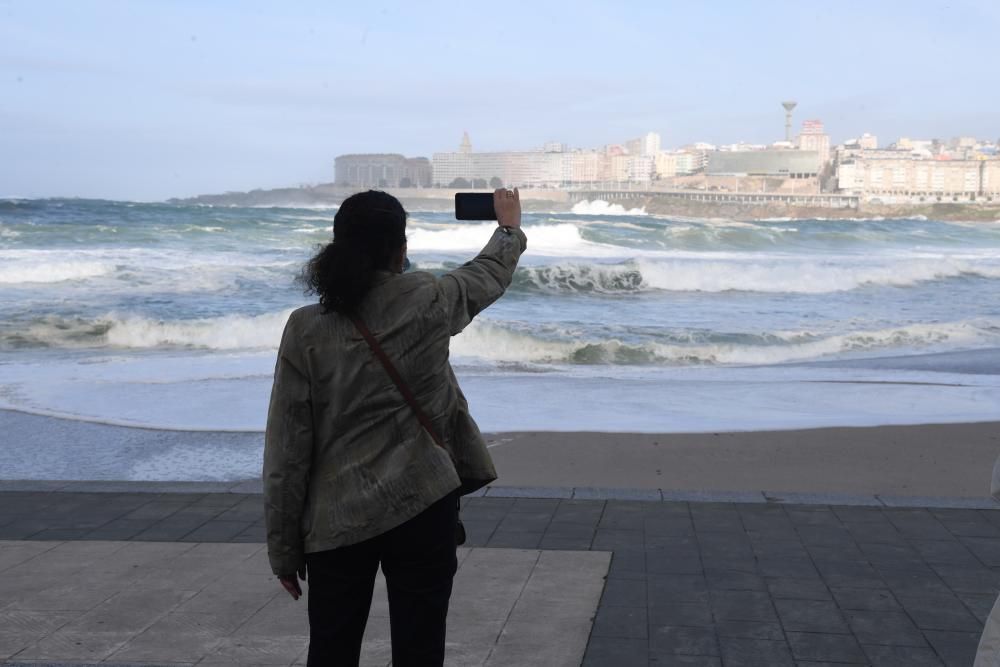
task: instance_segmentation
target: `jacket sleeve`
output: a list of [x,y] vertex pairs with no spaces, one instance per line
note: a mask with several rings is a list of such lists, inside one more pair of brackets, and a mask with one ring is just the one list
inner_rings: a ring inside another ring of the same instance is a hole
[[312,413],[309,378],[301,351],[301,343],[293,329],[294,314],[286,325],[278,352],[266,426],[263,468],[263,485],[268,555],[273,572],[280,576],[292,575],[304,566],[303,537],[300,533],[304,508],[307,495],[313,446]]
[[518,228],[511,228],[509,233],[499,226],[487,244],[475,259],[454,270],[443,275],[438,282],[439,296],[447,313],[451,336],[460,333],[476,315],[502,296],[511,282],[520,256],[527,247],[526,235]]

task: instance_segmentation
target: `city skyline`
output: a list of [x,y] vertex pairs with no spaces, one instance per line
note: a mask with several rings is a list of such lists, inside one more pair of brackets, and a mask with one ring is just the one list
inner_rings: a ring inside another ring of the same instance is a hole
[[331,161],[337,154],[398,151],[415,156],[453,149],[456,134],[468,129],[480,151],[522,150],[555,141],[573,146],[598,146],[654,130],[668,147],[695,141],[769,143],[784,137],[780,100],[797,99],[796,119],[821,118],[835,143],[868,131],[882,137],[948,138],[967,134],[994,141],[999,134],[1000,92],[991,89],[992,34],[1000,24],[1000,8],[985,1],[864,3],[848,1],[822,9],[788,1],[700,5],[635,2],[616,9],[598,2],[511,3],[498,21],[485,9],[468,4],[427,9],[404,4],[328,6],[310,1],[290,10],[261,3],[44,3],[0,1],[0,150],[8,159],[0,163],[0,196],[85,196],[143,200],[329,180]]

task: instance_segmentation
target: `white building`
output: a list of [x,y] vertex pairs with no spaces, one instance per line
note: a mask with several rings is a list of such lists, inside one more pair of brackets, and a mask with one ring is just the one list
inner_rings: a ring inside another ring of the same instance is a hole
[[659,134],[654,132],[649,132],[641,137],[627,142],[626,146],[630,154],[637,155],[654,157],[661,149],[661,138]]

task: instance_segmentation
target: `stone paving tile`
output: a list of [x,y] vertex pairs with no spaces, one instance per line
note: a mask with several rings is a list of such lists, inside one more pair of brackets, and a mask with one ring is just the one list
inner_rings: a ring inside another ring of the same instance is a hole
[[926,646],[927,642],[923,634],[906,614],[901,612],[867,611],[846,611],[845,615],[851,630],[857,639],[863,644],[902,646]]
[[543,537],[543,532],[525,532],[514,530],[503,531],[499,530],[495,531],[485,546],[495,548],[538,549]]
[[611,637],[592,636],[588,644],[583,663],[583,667],[646,667],[649,663],[648,639],[634,639]]
[[723,664],[727,667],[794,667],[795,663],[788,644],[783,641],[777,641],[736,638],[720,638],[719,642],[722,650]]
[[769,594],[760,592],[746,591],[710,591],[710,600],[713,612],[716,619],[748,621],[756,621],[775,622],[779,620],[774,607],[774,603]]
[[925,634],[930,643],[946,665],[950,667],[966,667],[974,662],[977,645],[981,632],[961,632],[927,631]]
[[712,628],[718,623],[713,616],[712,609],[708,601],[695,601],[677,602],[661,606],[650,606],[648,610],[649,623],[651,627],[669,626],[698,627]]
[[244,532],[252,525],[246,521],[226,521],[219,519],[213,519],[203,524],[194,530],[186,534],[182,539],[188,542],[225,542]]
[[953,564],[963,566],[978,565],[979,561],[965,545],[958,541],[940,540],[910,540],[911,544],[923,560],[929,564]]
[[973,632],[981,628],[981,623],[955,595],[951,594],[921,596],[899,595],[898,599],[904,610],[921,630],[950,631],[958,631]]
[[609,579],[606,583],[601,601],[601,605],[633,607],[639,606],[647,607],[647,582],[639,580],[617,579]]
[[851,634],[834,634],[799,632],[788,632],[787,636],[789,645],[794,658],[799,661],[824,661],[828,662],[861,664],[865,662],[865,656],[856,639]]
[[876,611],[901,612],[902,608],[890,590],[886,589],[856,588],[832,588],[831,592],[841,610]]
[[671,654],[663,654],[655,652],[650,652],[648,665],[667,665],[681,667],[721,667],[722,663],[720,658],[707,656],[691,656]]
[[761,575],[733,570],[707,570],[705,574],[710,589],[715,590],[758,591],[768,591],[765,580]]
[[669,655],[685,655],[719,657],[720,653],[717,637],[713,628],[696,627],[659,626],[651,628],[649,640],[650,651],[664,656]]
[[648,635],[648,615],[646,606],[627,607],[615,606],[601,606],[594,621],[592,635],[596,637],[614,637],[634,639],[646,639]]
[[647,589],[649,606],[664,606],[680,601],[709,601],[707,580],[702,574],[648,574],[644,579]]
[[783,577],[779,576],[765,577],[766,588],[774,599],[832,600],[830,590],[820,577],[808,577],[804,578],[792,576]]
[[813,633],[849,633],[850,631],[836,603],[829,601],[779,599],[774,601],[782,625],[786,631]]
[[988,593],[970,594],[957,593],[957,595],[971,613],[976,617],[979,622],[980,628],[984,625],[988,616],[996,601],[997,595]]
[[1000,566],[1000,538],[974,537],[961,537],[960,540],[973,554],[978,559],[986,566]]
[[609,578],[628,578],[633,579],[638,578],[645,579],[646,575],[646,553],[641,549],[615,549],[613,553],[611,565],[609,571]]
[[[762,494],[756,503],[694,502],[705,495],[665,493],[665,501],[637,500],[650,495],[584,490],[574,500],[565,489],[532,497],[527,489],[497,489],[495,494],[464,499],[462,513],[472,546],[611,551],[612,559],[584,661],[584,665],[767,665],[800,664],[947,665],[970,664],[983,623],[1000,589],[1000,512],[980,508],[927,509],[896,498],[890,506],[801,504],[764,502]],[[111,492],[0,491],[0,572],[20,572],[35,554],[3,548],[4,540],[31,538],[53,550],[65,539],[117,540],[160,541],[148,551],[121,551],[121,567],[96,555],[84,564],[59,561],[58,553],[46,557],[61,571],[88,569],[95,582],[127,574],[128,562],[155,562],[157,548],[190,548],[179,540],[263,543],[260,496],[249,493],[131,493],[126,486]],[[3,614],[69,614],[68,623],[84,612],[52,608],[64,594],[99,605],[100,588],[82,586],[73,591],[47,590],[26,604],[27,589],[15,583],[11,605],[0,602],[0,620]],[[182,601],[184,609],[208,608],[183,613],[200,617],[243,613],[238,598],[198,599]],[[261,646],[216,646],[220,665],[261,653]],[[113,636],[90,642],[95,656],[115,650]],[[267,567],[263,555],[258,553],[233,575]],[[180,554],[190,563],[205,562],[198,553]],[[0,628],[0,655],[7,646]]]
[[719,637],[758,639],[774,641],[781,641],[785,639],[785,633],[780,623],[772,622],[745,621],[721,620],[714,623],[715,631]]
[[119,631],[99,632],[65,632],[61,630],[47,636],[16,654],[17,660],[36,661],[70,661],[101,662],[125,644],[132,635],[128,632]]
[[939,667],[945,664],[931,647],[920,648],[916,647],[869,645],[863,645],[863,650],[871,665],[878,667]]

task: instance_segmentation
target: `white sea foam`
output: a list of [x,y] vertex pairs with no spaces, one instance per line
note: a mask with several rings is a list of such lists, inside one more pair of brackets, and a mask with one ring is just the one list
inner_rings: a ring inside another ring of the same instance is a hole
[[33,262],[4,260],[4,265],[0,265],[0,284],[47,283],[55,283],[73,280],[84,280],[108,274],[115,270],[115,265],[107,262],[93,261],[66,261],[40,264]]
[[697,365],[768,365],[825,358],[850,353],[904,349],[924,349],[937,345],[959,346],[1000,345],[1000,336],[995,324],[967,321],[937,324],[921,324],[874,330],[865,330],[821,337],[805,332],[787,332],[782,336],[772,334],[759,344],[706,343],[698,344],[677,344],[654,341],[626,343],[616,339],[588,340],[540,337],[485,321],[477,321],[453,340],[452,351],[457,356],[500,362],[555,364],[624,364]]
[[867,285],[878,285],[904,287],[923,282],[967,275],[994,278],[1000,277],[1000,265],[949,259],[884,261],[880,264],[866,264],[836,263],[818,258],[812,261],[793,260],[756,262],[740,261],[660,261],[638,260],[644,287],[661,290],[714,292],[733,291],[817,294],[852,290]]
[[626,209],[623,205],[612,203],[600,199],[592,201],[586,200],[576,203],[571,209],[572,213],[578,215],[607,216],[645,216],[647,214],[644,208],[636,208]]
[[[629,249],[590,242],[583,238],[579,226],[572,223],[533,225],[525,229],[532,255],[569,256],[620,256]],[[410,252],[450,252],[475,253],[485,245],[496,229],[494,222],[470,225],[454,224],[442,229],[437,224],[432,228],[414,228],[408,234],[408,248]]]
[[283,311],[256,316],[232,315],[210,318],[170,320],[159,320],[132,314],[111,313],[94,319],[72,318],[45,316],[0,337],[0,342],[13,343],[20,347],[89,348],[151,349],[158,348],[197,348],[211,350],[235,350],[276,349],[291,308]]
[[967,276],[1000,279],[1000,263],[971,259],[901,259],[885,258],[862,264],[847,259],[837,260],[818,258],[812,261],[778,256],[761,257],[760,261],[748,261],[743,257],[718,253],[648,253],[642,257],[622,263],[562,262],[555,264],[521,266],[515,278],[516,284],[546,291],[595,292],[611,293],[643,291],[707,292],[712,293],[731,291],[771,293],[819,294],[847,291],[867,286],[907,287],[923,282]]
[[298,262],[272,256],[263,258],[255,253],[198,251],[133,247],[118,247],[71,250],[9,249],[0,251],[0,285],[59,283],[70,282],[72,287],[84,290],[121,290],[124,283],[129,291],[161,291],[174,293],[215,292],[234,288],[243,279],[254,280],[278,271],[288,274],[290,281]]
[[230,315],[220,317],[172,321],[160,321],[138,316],[110,316],[106,318],[108,326],[105,336],[106,343],[112,346],[130,348],[154,348],[168,346],[187,346],[222,350],[262,348],[277,348],[283,327],[292,310],[288,310],[256,316]]

